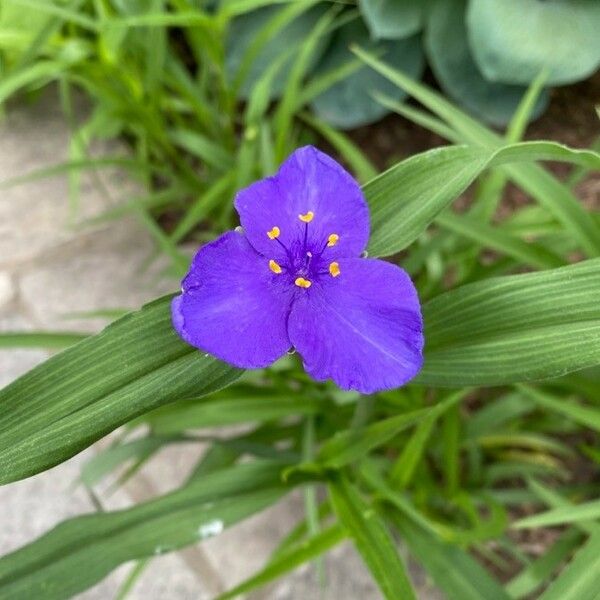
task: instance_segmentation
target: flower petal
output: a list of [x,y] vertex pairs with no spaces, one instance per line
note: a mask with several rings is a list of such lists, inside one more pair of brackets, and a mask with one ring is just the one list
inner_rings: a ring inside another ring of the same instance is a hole
[[320,381],[331,378],[340,388],[367,393],[398,387],[406,383],[416,375],[422,366],[422,350],[423,346],[422,321],[417,293],[408,275],[399,267],[380,260],[351,258],[338,260],[340,274],[335,277],[324,277],[303,294],[299,295],[293,305],[288,322],[288,329],[290,340],[302,357],[306,371],[314,378]]
[[[366,248],[369,232],[369,218],[367,205],[359,185],[347,171],[333,159],[311,146],[306,146],[292,153],[274,176],[256,182],[238,193],[235,200],[235,206],[248,239],[257,251],[269,257],[282,258],[286,255],[281,245],[267,235],[275,227],[279,228],[279,241],[288,249],[302,243],[307,232],[307,249],[319,253],[332,233],[340,237],[335,246],[326,249],[327,255],[333,258],[344,256],[357,257]],[[308,225],[298,217],[310,213],[314,215]]]
[[283,355],[291,347],[286,328],[293,290],[269,270],[268,262],[253,249],[243,234],[228,232],[212,242],[200,248],[182,285],[182,294],[174,299],[172,305],[172,318],[174,327],[181,337],[190,344],[240,368],[258,368],[267,366]]

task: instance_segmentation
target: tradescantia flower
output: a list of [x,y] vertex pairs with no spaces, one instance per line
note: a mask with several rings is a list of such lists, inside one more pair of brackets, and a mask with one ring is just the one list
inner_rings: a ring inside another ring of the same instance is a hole
[[384,261],[360,257],[367,245],[369,230],[368,208],[359,185],[336,161],[309,145],[291,154],[275,175],[256,182],[237,194],[235,204],[243,230],[228,232],[199,249],[182,284],[182,293],[172,302],[172,316],[175,330],[188,343],[238,367],[259,368],[270,365],[292,347],[301,355],[305,369],[316,381],[331,379],[342,389],[370,393],[403,385],[417,374],[422,364],[423,333],[418,295],[408,275],[399,267]]

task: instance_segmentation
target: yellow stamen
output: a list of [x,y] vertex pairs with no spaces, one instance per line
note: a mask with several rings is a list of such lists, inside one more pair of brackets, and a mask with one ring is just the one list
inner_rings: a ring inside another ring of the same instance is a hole
[[313,219],[314,215],[313,211],[309,211],[305,214],[300,214],[299,217],[300,220],[306,223],[310,223]]
[[279,227],[275,226],[269,231],[267,231],[267,235],[272,241],[280,236],[280,231]]
[[329,266],[329,272],[331,276],[335,277],[339,276],[341,272],[339,267],[339,263],[335,262],[331,262]]
[[282,269],[279,264],[275,261],[271,259],[270,261],[269,259],[269,267],[272,272],[276,274],[280,274],[282,273]]
[[295,283],[296,286],[301,287],[306,289],[308,288],[312,285],[311,281],[308,280],[301,277],[297,277],[294,283]]
[[333,233],[328,236],[327,247],[332,247],[336,245],[339,240],[339,235],[337,234]]

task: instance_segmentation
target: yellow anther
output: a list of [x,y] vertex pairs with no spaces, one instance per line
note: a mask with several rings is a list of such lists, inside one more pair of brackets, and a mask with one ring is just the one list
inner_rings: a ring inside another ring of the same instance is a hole
[[306,223],[310,223],[313,219],[315,214],[311,211],[309,211],[305,214],[300,214],[299,217],[300,220]]
[[308,280],[301,277],[297,277],[294,283],[295,283],[296,286],[301,287],[306,289],[308,288],[312,285],[311,281]]
[[341,272],[339,267],[339,263],[335,262],[331,262],[329,266],[329,272],[331,276],[335,277],[339,276]]
[[275,261],[271,259],[270,261],[269,259],[269,267],[272,272],[276,274],[280,274],[282,273],[282,269],[280,265]]
[[267,231],[267,236],[272,240],[278,238],[280,235],[280,231],[279,227],[275,226],[269,231]]
[[327,247],[332,247],[336,245],[339,240],[339,235],[337,234],[333,233],[328,236]]

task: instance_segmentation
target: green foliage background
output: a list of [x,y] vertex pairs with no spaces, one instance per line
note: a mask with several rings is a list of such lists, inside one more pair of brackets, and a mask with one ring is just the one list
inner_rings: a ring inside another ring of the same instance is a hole
[[[0,12],[1,101],[57,82],[72,134],[69,162],[33,176],[68,172],[73,210],[78,210],[80,172],[119,165],[146,186],[147,193],[101,217],[109,220],[133,212],[146,224],[177,277],[188,267],[181,240],[204,241],[234,224],[231,199],[235,190],[272,171],[299,144],[325,139],[363,182],[373,221],[369,255],[391,257],[412,275],[423,299],[427,341],[425,369],[410,386],[366,398],[311,381],[290,355],[266,371],[241,372],[185,345],[171,330],[167,297],[121,318],[97,336],[79,340],[77,336],[46,333],[0,336],[0,345],[70,347],[0,391],[0,483],[7,484],[57,465],[121,425],[125,432],[111,448],[88,463],[81,482],[92,490],[106,475],[120,469],[122,483],[169,443],[209,441],[209,449],[181,490],[123,511],[100,513],[69,520],[26,547],[0,559],[0,598],[67,598],[95,584],[121,563],[137,559],[136,577],[151,556],[201,542],[216,521],[226,527],[277,502],[297,487],[304,490],[306,513],[262,571],[222,597],[232,597],[273,580],[351,537],[385,598],[410,599],[415,593],[396,547],[402,543],[451,600],[503,598],[588,599],[597,598],[600,548],[598,485],[600,413],[600,217],[584,208],[571,189],[587,172],[600,170],[600,154],[544,141],[520,142],[527,124],[544,103],[544,86],[578,80],[597,66],[597,38],[578,45],[569,65],[558,60],[562,53],[534,52],[549,40],[531,39],[519,80],[503,81],[518,59],[520,28],[507,32],[496,2],[477,0],[433,3],[425,13],[417,2],[360,2],[355,6],[309,1],[235,0],[213,3],[182,0],[141,2],[9,0]],[[410,157],[380,174],[340,129],[357,123],[340,121],[350,105],[363,123],[392,110],[439,134],[452,144]],[[584,19],[594,28],[598,4],[529,1],[528,19],[565,24],[566,40]],[[440,85],[474,114],[512,116],[502,136],[416,80],[424,65],[423,48]],[[519,545],[518,530],[557,525],[563,528],[543,556],[531,557]],[[116,136],[128,143],[129,153],[95,160],[87,155],[91,140]],[[507,183],[512,182],[533,200],[501,220],[496,214]],[[78,124],[73,109],[73,89],[84,90],[93,101],[90,119]],[[562,182],[538,162],[548,159],[574,164],[570,178]],[[202,429],[241,423],[252,424],[246,433],[215,438]],[[474,191],[471,206],[460,213],[451,205],[470,185]],[[165,230],[160,224],[175,215],[175,226]],[[398,102],[410,95],[420,107]],[[537,513],[520,519],[526,506]],[[506,40],[489,49],[489,39]]]

